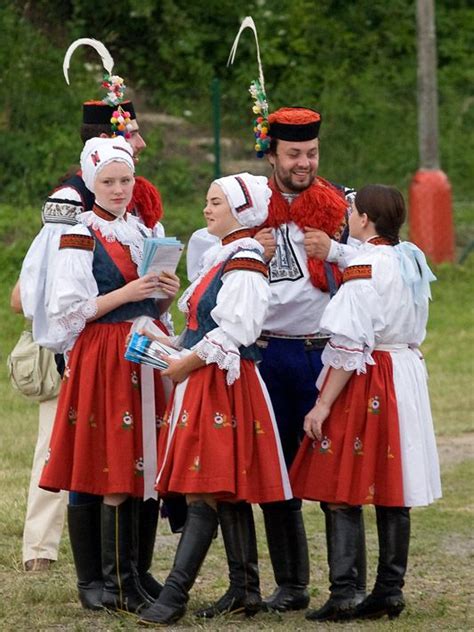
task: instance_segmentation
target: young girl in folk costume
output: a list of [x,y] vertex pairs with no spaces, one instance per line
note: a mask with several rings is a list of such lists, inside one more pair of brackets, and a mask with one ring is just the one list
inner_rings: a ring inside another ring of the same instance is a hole
[[[121,137],[111,139],[95,138],[86,142],[81,157],[82,174],[87,187],[96,195],[93,209],[80,215],[77,224],[61,237],[48,308],[48,314],[57,352],[67,352],[67,363],[48,455],[40,483],[41,487],[51,490],[63,489],[105,497],[96,523],[102,534],[102,556],[89,554],[86,560],[76,560],[79,586],[89,606],[136,611],[151,602],[138,579],[134,507],[133,497],[157,497],[154,488],[157,455],[156,418],[164,414],[165,398],[160,376],[151,370],[137,371],[137,365],[124,360],[125,341],[134,318],[146,315],[158,320],[179,289],[179,279],[173,274],[138,276],[137,269],[142,257],[144,239],[153,232],[125,211],[132,194],[134,182],[134,163],[129,144]],[[169,298],[157,301],[150,297],[159,286]]]
[[[431,282],[434,278],[421,251],[411,243],[399,241],[399,232],[406,215],[403,197],[395,188],[370,184],[357,193],[349,220],[350,235],[363,242],[344,274],[344,284],[323,313],[322,326],[332,336],[322,355],[327,372],[316,406],[305,416],[305,437],[291,470],[291,479],[295,496],[322,501],[325,513],[330,575],[330,598],[321,609],[307,613],[307,619],[319,621],[358,618],[398,617],[405,605],[402,592],[407,564],[410,530],[409,507],[427,505],[441,496],[439,466],[430,408],[425,365],[418,347],[425,338]],[[376,582],[371,594],[355,608],[356,563],[361,515],[360,504],[375,504],[379,544],[379,557]]]
[[158,599],[152,607],[141,613],[141,623],[172,623],[184,614],[189,593],[220,522],[227,556],[233,562],[229,572],[231,586],[225,597],[227,611],[241,610],[250,615],[258,610],[261,602],[254,529],[250,503],[274,502],[292,497],[274,417],[267,391],[256,367],[258,351],[254,343],[260,333],[267,309],[270,295],[262,246],[252,238],[250,228],[260,225],[266,218],[271,192],[264,177],[244,173],[218,179],[211,184],[204,213],[210,233],[220,238],[221,243],[208,251],[199,275],[180,299],[179,306],[187,315],[187,325],[180,344],[193,352],[179,359],[171,360],[169,368],[163,372],[177,382],[172,401],[168,409],[166,426],[160,434],[157,488],[160,494],[182,493],[187,495],[188,517],[176,554],[173,568]]

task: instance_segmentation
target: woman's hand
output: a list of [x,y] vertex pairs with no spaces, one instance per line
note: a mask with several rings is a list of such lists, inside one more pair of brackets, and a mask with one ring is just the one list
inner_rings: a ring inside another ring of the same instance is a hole
[[137,302],[148,298],[159,288],[159,278],[157,274],[150,273],[141,277],[126,284],[121,290],[124,303],[133,302]]
[[141,329],[137,332],[141,335],[143,335],[150,339],[150,340],[159,342],[160,344],[168,346],[177,349],[179,349],[173,344],[170,336],[162,335],[156,335],[147,329]]
[[329,415],[331,407],[318,398],[314,407],[306,414],[304,421],[304,431],[310,439],[316,439],[320,441],[322,438],[322,425]]
[[162,375],[170,377],[174,382],[179,383],[184,381],[189,375],[193,371],[205,365],[205,362],[195,353],[193,352],[181,358],[171,358],[164,354],[160,357],[169,364],[168,368],[162,371]]
[[172,358],[162,353],[161,358],[168,363],[169,367],[161,372],[163,376],[169,377],[172,381],[176,383],[180,383],[184,381],[188,376],[192,369],[189,367],[189,363],[186,362],[186,358]]
[[163,271],[158,278],[158,288],[164,292],[169,298],[173,299],[179,291],[180,285],[180,281],[179,277],[175,274],[171,272]]

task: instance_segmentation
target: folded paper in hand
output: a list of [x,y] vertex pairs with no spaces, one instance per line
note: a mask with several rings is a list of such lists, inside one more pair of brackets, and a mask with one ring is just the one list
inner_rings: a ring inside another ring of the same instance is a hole
[[[143,257],[142,262],[139,268],[139,275],[143,276],[148,273],[154,273],[159,275],[164,271],[171,272],[175,272],[184,247],[180,241],[173,237],[166,237],[164,238],[147,238],[144,240]],[[163,291],[159,289],[151,295],[154,298],[167,298],[167,296]]]
[[169,366],[164,357],[180,358],[190,353],[188,349],[177,350],[162,343],[156,340],[152,340],[146,336],[136,333],[132,333],[129,340],[125,353],[125,359],[134,362],[151,366],[160,370],[164,370]]

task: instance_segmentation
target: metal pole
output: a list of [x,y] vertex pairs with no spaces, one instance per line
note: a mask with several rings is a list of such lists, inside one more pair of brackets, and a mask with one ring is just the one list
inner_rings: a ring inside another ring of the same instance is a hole
[[436,36],[434,0],[417,0],[418,60],[417,73],[418,77],[418,115],[419,137],[419,161],[421,169],[439,169],[438,136],[438,103],[437,70]]
[[216,179],[221,177],[220,160],[220,82],[218,78],[214,78],[212,81],[212,105],[213,119],[214,141],[214,176]]

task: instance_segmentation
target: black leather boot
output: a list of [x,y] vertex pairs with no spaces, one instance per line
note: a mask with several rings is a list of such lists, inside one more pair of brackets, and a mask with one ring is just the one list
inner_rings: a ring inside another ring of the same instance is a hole
[[309,581],[309,563],[308,548],[301,507],[301,502],[298,498],[287,501],[265,504],[261,505],[263,511],[267,541],[277,587],[273,594],[263,601],[264,608],[270,611],[277,611],[281,612],[304,609],[309,605],[309,595],[307,588]]
[[140,586],[136,565],[136,552],[134,528],[135,518],[134,499],[130,498],[118,506],[102,505],[102,571],[104,582],[104,589],[102,597],[102,606],[108,609],[130,612],[138,612],[143,608],[151,604],[150,599]]
[[77,577],[77,584],[80,602],[84,608],[94,610],[102,609],[102,597],[103,587],[101,553],[101,499],[96,502],[79,505],[68,505],[67,511],[69,535]]
[[360,540],[361,517],[362,511],[361,507],[345,507],[332,510],[327,506],[325,510],[330,586],[330,598],[320,609],[308,611],[305,618],[312,621],[343,621],[353,617],[356,604],[356,591],[358,544]]
[[407,566],[410,534],[410,519],[409,508],[397,507],[382,507],[377,506],[376,511],[379,546],[379,557],[376,581],[372,592],[365,601],[357,606],[355,616],[359,618],[368,618],[375,619],[380,618],[386,614],[391,619],[397,618],[405,607],[405,603],[402,590]]
[[[357,554],[356,567],[357,571],[356,586],[356,592],[355,599],[357,604],[361,603],[367,596],[367,586],[366,588],[367,576],[366,545],[365,536],[364,515],[362,510],[360,514],[359,537],[359,544]],[[328,555],[330,550],[329,543],[330,534],[332,521],[328,517],[328,513],[330,510],[328,508],[327,503],[321,502],[320,506],[325,515],[326,538]]]
[[149,607],[141,612],[139,623],[143,625],[161,624],[166,625],[175,622],[183,616],[185,612],[190,590],[193,585],[213,539],[218,524],[217,513],[208,504],[202,501],[198,501],[188,505],[187,519],[177,549],[172,570],[168,576],[158,599]]
[[137,498],[136,503],[137,537],[137,566],[138,578],[141,586],[153,601],[159,596],[163,586],[152,575],[150,571],[153,559],[154,548],[159,514],[159,501],[151,499],[145,501]]
[[225,613],[243,613],[247,616],[252,616],[260,610],[262,604],[259,579],[257,546],[254,519],[251,505],[245,502],[233,503],[220,502],[218,506],[218,516],[225,547],[229,571],[230,586],[224,595],[216,602],[209,607],[195,612],[196,617],[210,618]]

